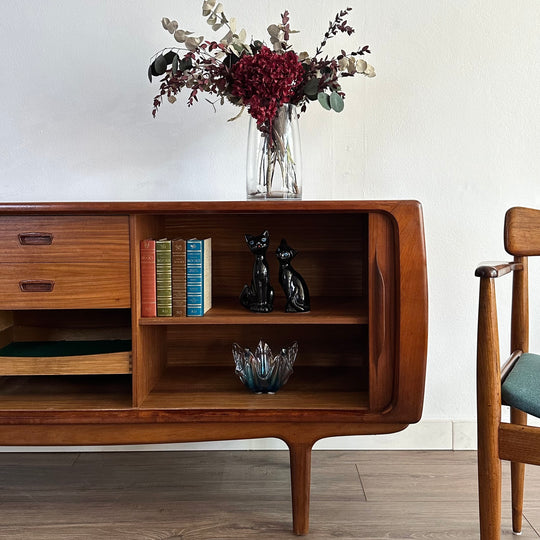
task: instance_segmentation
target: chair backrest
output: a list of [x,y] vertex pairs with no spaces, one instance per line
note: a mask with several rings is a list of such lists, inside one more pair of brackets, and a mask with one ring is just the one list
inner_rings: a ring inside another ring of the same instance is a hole
[[520,207],[515,207],[508,210],[505,217],[504,238],[506,251],[515,256],[531,256],[540,255],[540,210]]

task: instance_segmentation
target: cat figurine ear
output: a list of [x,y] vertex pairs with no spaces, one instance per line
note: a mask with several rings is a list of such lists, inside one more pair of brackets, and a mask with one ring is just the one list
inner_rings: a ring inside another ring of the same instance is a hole
[[285,312],[306,312],[310,311],[310,297],[308,288],[306,283],[302,276],[291,266],[291,260],[297,255],[297,251],[289,246],[284,238],[275,252],[280,265],[279,276],[279,281],[286,296],[287,302]]
[[257,236],[248,234],[245,234],[245,240],[250,250],[255,257],[252,273],[251,286],[245,285],[240,295],[240,301],[243,306],[255,312],[271,312],[273,308],[274,291],[269,280],[269,268],[266,259],[266,254],[269,244],[269,233],[266,229],[263,233]]

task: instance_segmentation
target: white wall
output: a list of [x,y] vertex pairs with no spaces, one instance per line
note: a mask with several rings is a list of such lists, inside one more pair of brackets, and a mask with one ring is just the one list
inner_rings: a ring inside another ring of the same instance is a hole
[[[512,205],[540,206],[540,104],[540,2],[536,0],[366,0],[313,2],[305,0],[269,1],[225,0],[225,12],[257,39],[288,8],[294,27],[302,32],[291,37],[298,50],[314,51],[335,12],[351,4],[353,9],[348,22],[358,30],[353,36],[328,41],[329,54],[369,43],[378,77],[345,80],[346,106],[341,116],[324,111],[315,102],[301,121],[306,199],[419,199],[424,207],[429,272],[430,316],[428,371],[423,425],[382,442],[381,446],[454,447],[473,445],[475,406],[474,392],[477,285],[473,270],[480,260],[506,259],[502,244],[503,212]],[[248,117],[226,123],[237,111],[229,105],[214,111],[204,101],[189,109],[181,102],[164,105],[155,121],[151,116],[152,99],[157,89],[146,80],[147,63],[154,52],[175,42],[160,26],[161,16],[178,19],[182,27],[210,37],[212,33],[200,14],[201,0],[3,0],[0,12],[0,47],[3,73],[0,88],[0,197],[1,201],[244,199],[244,170]],[[508,305],[507,279],[500,305]]]

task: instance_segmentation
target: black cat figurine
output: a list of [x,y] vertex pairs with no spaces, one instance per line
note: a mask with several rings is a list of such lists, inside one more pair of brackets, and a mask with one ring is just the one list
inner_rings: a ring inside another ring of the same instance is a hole
[[291,265],[291,260],[296,256],[297,251],[289,247],[285,239],[282,239],[280,244],[276,251],[276,255],[280,265],[279,276],[279,281],[284,291],[287,301],[285,312],[306,312],[310,311],[310,300],[309,291],[306,282],[302,277]]
[[269,233],[266,229],[261,235],[257,236],[246,234],[245,236],[246,242],[250,250],[255,256],[255,261],[253,267],[252,281],[250,286],[245,285],[240,295],[240,301],[243,306],[255,312],[271,312],[273,308],[274,291],[269,280],[269,268],[265,257],[269,244]]

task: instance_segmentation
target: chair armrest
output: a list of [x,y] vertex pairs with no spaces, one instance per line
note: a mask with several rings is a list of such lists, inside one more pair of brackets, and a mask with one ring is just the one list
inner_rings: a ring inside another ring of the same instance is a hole
[[476,277],[485,278],[495,278],[500,277],[514,271],[522,270],[523,268],[522,263],[512,262],[483,262],[476,268],[475,275]]

